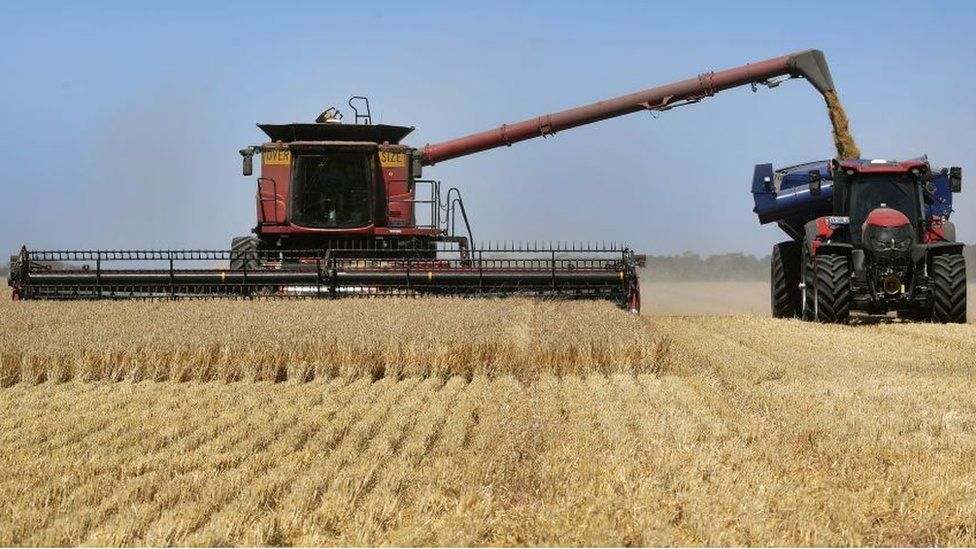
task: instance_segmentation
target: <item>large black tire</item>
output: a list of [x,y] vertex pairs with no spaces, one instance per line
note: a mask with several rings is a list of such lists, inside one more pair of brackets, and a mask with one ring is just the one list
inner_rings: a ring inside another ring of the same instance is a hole
[[815,270],[816,278],[814,292],[816,320],[829,323],[845,323],[849,320],[851,297],[851,270],[849,258],[843,255],[823,254],[816,257]]
[[967,299],[966,270],[964,257],[960,254],[947,254],[935,256],[932,260],[931,268],[932,298],[933,303],[932,316],[933,322],[944,323],[965,323],[967,312]]
[[789,241],[774,245],[771,260],[771,310],[774,318],[794,318],[799,316],[801,304],[800,282],[801,250],[800,243]]
[[245,269],[252,270],[259,269],[261,264],[257,254],[258,245],[259,241],[257,237],[245,236],[241,237],[234,237],[232,240],[229,269],[234,270],[241,270]]

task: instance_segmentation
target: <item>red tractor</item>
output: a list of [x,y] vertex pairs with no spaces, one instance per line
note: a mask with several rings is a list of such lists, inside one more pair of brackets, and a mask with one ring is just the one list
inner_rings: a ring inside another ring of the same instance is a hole
[[771,304],[774,317],[797,317],[824,322],[847,322],[853,310],[873,315],[895,313],[905,318],[946,323],[965,323],[967,314],[966,270],[962,243],[957,241],[951,217],[953,193],[961,191],[961,168],[933,169],[926,158],[902,162],[863,159],[821,161],[773,171],[771,164],[756,165],[752,190],[760,223],[776,222],[793,239],[774,246],[771,262]]

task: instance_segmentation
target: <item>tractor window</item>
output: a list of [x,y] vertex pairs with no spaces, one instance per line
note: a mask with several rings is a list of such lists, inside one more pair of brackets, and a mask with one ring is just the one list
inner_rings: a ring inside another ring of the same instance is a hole
[[897,210],[906,215],[913,225],[917,223],[920,213],[918,191],[914,181],[908,174],[894,176],[890,175],[866,176],[858,177],[850,186],[849,205],[851,233],[853,239],[859,239],[861,227],[870,212],[878,208],[889,208]]
[[293,182],[292,221],[298,225],[319,228],[348,228],[368,225],[371,220],[370,181],[370,152],[356,151],[332,151],[325,154],[297,156],[295,164]]

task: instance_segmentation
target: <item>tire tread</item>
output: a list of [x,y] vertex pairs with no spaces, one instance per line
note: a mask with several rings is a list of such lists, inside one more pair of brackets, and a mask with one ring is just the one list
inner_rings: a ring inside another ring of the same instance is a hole
[[965,258],[960,254],[946,254],[935,256],[932,260],[931,278],[932,290],[932,321],[942,323],[965,323],[967,311],[967,288]]
[[794,242],[784,242],[774,246],[771,258],[771,311],[774,318],[793,318],[798,316],[800,303],[799,294],[799,245]]
[[850,314],[851,292],[850,264],[847,256],[828,254],[816,256],[816,292],[817,320],[822,322],[837,323],[847,322]]

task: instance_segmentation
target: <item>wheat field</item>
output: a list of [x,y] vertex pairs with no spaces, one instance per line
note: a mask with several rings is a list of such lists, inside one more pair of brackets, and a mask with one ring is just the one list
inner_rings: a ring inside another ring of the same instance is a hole
[[557,303],[517,300],[416,299],[316,301],[104,302],[72,303],[38,302],[7,304],[0,320],[0,387],[25,382],[82,380],[87,381],[194,381],[279,381],[325,377],[437,377],[510,374],[525,381],[545,372],[558,375],[619,372],[646,373],[655,370],[663,340],[647,330],[638,318],[620,314],[611,305],[576,302]]
[[739,545],[973,545],[976,541],[976,399],[973,390],[976,327],[898,324],[823,326],[751,316],[633,316],[602,303],[542,303],[529,301],[382,300],[331,302],[72,303],[2,303],[0,321],[3,386],[0,390],[0,545],[633,545],[638,544]]

